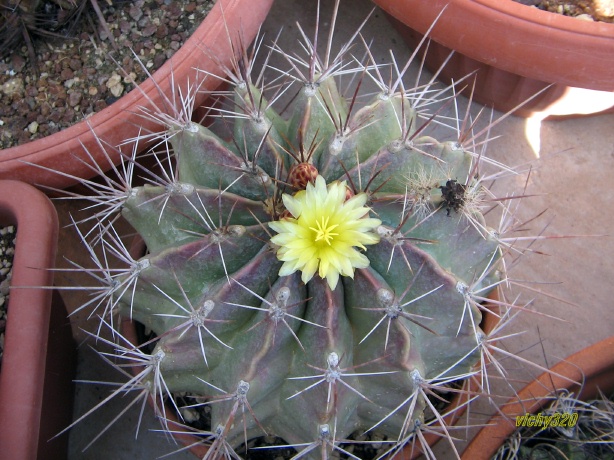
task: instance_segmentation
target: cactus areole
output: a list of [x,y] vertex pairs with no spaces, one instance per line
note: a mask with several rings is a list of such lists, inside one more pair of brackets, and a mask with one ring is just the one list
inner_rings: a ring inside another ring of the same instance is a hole
[[[369,57],[361,64],[350,57],[346,47],[337,55],[316,56],[313,44],[306,42],[307,58],[286,55],[285,83],[296,95],[281,116],[276,110],[279,85],[272,90],[271,103],[264,95],[268,89],[262,77],[253,82],[247,54],[230,75],[234,89],[210,128],[190,121],[172,124],[160,136],[173,155],[168,172],[145,186],[129,188],[122,200],[122,214],[144,239],[149,251],[125,273],[112,279],[114,309],[151,329],[157,336],[152,354],[135,358],[145,369],[130,384],[152,395],[158,415],[164,420],[164,403],[174,394],[188,394],[210,407],[211,427],[195,440],[209,445],[209,458],[232,457],[242,443],[257,436],[276,435],[300,452],[299,458],[326,458],[333,451],[345,452],[351,433],[376,432],[384,437],[383,450],[398,451],[430,423],[424,413],[434,409],[426,396],[441,385],[471,376],[477,368],[482,340],[480,300],[500,281],[501,242],[486,224],[479,208],[485,194],[477,167],[483,156],[472,137],[431,109],[433,102],[454,95],[453,89],[406,88],[400,66],[386,68],[400,73],[390,81]],[[376,81],[376,93],[358,107],[358,90],[344,96],[338,89],[337,76],[353,72],[361,79]],[[109,241],[108,226],[101,225],[102,239]],[[276,44],[272,52],[284,56]],[[172,432],[182,429],[165,423]]]

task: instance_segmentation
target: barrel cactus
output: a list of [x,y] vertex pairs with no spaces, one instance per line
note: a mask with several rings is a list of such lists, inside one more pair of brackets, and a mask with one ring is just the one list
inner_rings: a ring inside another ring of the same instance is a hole
[[[147,184],[135,187],[127,181],[108,180],[93,200],[103,207],[96,233],[81,236],[103,248],[104,257],[91,253],[102,269],[112,254],[127,263],[127,269],[94,271],[104,287],[88,306],[101,307],[102,324],[113,327],[117,341],[114,358],[142,368],[114,394],[132,391],[151,398],[166,430],[196,433],[195,443],[209,446],[207,458],[238,458],[240,445],[257,436],[275,435],[297,450],[296,458],[328,458],[334,450],[358,459],[347,445],[352,434],[378,433],[386,450],[395,452],[421,438],[425,427],[441,418],[434,394],[440,387],[475,375],[488,337],[480,328],[483,312],[480,302],[502,282],[501,263],[506,243],[486,224],[481,209],[490,198],[482,176],[483,153],[471,132],[470,120],[452,120],[429,108],[436,102],[455,98],[454,87],[437,90],[433,84],[408,88],[396,62],[383,69],[367,52],[364,63],[351,57],[349,43],[333,56],[329,42],[320,57],[317,42],[305,39],[306,58],[285,54],[288,71],[264,65],[266,72],[252,78],[253,56],[247,50],[228,72],[231,88],[221,93],[226,103],[210,108],[215,121],[207,127],[190,120],[188,111],[143,111],[166,125],[163,132],[150,134],[170,159],[163,173],[143,171],[128,157],[122,171],[128,176],[146,176]],[[147,251],[140,259],[128,254],[113,229],[112,212],[118,209],[146,243]],[[153,332],[150,354],[125,342],[117,327],[116,313],[140,323]],[[353,72],[358,81],[373,80],[379,91],[359,107],[360,83],[347,95],[339,91],[337,77]],[[193,409],[206,406],[210,409],[210,428],[186,428]],[[278,96],[291,90],[296,92],[288,107],[279,107]],[[173,395],[189,395],[193,404],[183,409]],[[180,422],[168,421],[169,406],[176,406]],[[189,106],[189,96],[174,100]],[[284,54],[276,43],[271,53]]]

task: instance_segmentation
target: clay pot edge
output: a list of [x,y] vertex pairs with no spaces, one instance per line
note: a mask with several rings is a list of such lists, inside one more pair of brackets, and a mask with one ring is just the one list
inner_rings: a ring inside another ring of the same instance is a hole
[[51,201],[43,194],[32,186],[21,182],[0,180],[0,224],[5,225],[13,224],[17,226],[17,235],[5,338],[5,346],[2,367],[0,374],[0,443],[3,447],[2,454],[16,460],[36,458],[45,374],[45,365],[51,306],[52,290],[30,288],[14,289],[18,286],[53,286],[53,271],[48,269],[54,266],[57,248],[58,228],[58,217]]
[[[526,386],[500,408],[500,414],[492,418],[488,425],[484,426],[467,447],[461,456],[462,460],[483,460],[490,459],[501,445],[516,429],[515,423],[511,421],[513,417],[527,413],[535,413],[551,401],[549,397],[555,390],[566,389],[577,391],[583,388],[578,397],[590,398],[596,396],[596,384],[605,385],[604,391],[614,390],[614,335],[579,351],[558,363],[551,368],[551,373],[545,372]],[[570,379],[583,385],[571,383]]]
[[[611,63],[614,58],[614,24],[589,22],[540,10],[509,0],[434,0],[427,2],[412,0],[397,2],[393,0],[374,0],[382,9],[421,34],[425,34],[445,6],[444,11],[431,31],[430,36],[433,40],[468,57],[503,70],[541,81],[558,83],[570,86],[606,91],[614,91],[614,77],[611,71]],[[556,71],[546,70],[545,64],[555,66]],[[500,59],[507,54],[512,57]],[[471,30],[480,30],[477,35]],[[547,49],[548,53],[542,53],[543,48]],[[580,48],[579,40],[584,41]]]

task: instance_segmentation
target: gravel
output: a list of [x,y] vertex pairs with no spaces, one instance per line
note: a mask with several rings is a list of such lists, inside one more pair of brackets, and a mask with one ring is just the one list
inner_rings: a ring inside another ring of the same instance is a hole
[[[134,88],[133,80],[140,83],[148,77],[140,62],[152,73],[174,54],[202,21],[213,5],[213,0],[113,0],[109,6],[109,1],[99,1],[110,30],[119,49],[115,50],[97,21],[82,20],[71,38],[39,38],[34,41],[39,72],[38,79],[34,74],[25,45],[0,62],[0,149],[8,148],[55,133],[103,109]],[[92,29],[92,24],[97,25],[97,30]],[[125,78],[123,71],[130,76]]]
[[580,19],[591,21],[614,22],[614,0],[514,0],[520,3],[538,8],[547,11],[568,16],[576,17]]
[[0,367],[1,367],[3,352],[5,331],[7,316],[7,311],[9,296],[9,287],[12,271],[12,265],[15,246],[16,226],[0,227]]

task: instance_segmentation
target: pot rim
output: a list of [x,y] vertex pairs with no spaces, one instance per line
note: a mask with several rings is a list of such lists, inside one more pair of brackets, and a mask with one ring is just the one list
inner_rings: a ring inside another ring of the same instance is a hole
[[[8,313],[5,336],[5,348],[0,376],[0,443],[3,447],[2,455],[16,460],[36,458],[38,443],[45,376],[45,368],[51,308],[52,290],[45,288],[53,285],[53,268],[55,260],[59,227],[57,213],[51,201],[41,192],[29,184],[8,180],[0,180],[0,222],[4,225],[16,225],[17,229],[10,299],[10,309]],[[21,289],[13,289],[19,286],[25,287]]]
[[[553,366],[550,371],[542,373],[538,378],[527,385],[499,409],[499,415],[495,415],[479,432],[466,448],[461,457],[464,460],[490,459],[496,452],[500,446],[517,428],[511,419],[517,415],[523,415],[528,412],[535,413],[551,401],[551,396],[559,390],[566,389],[572,392],[579,392],[578,397],[590,398],[596,396],[598,385],[602,385],[606,392],[614,389],[614,335],[577,352]],[[571,383],[570,379],[578,383]]]
[[422,35],[426,33],[444,7],[444,11],[428,34],[433,40],[470,58],[504,71],[544,82],[603,91],[614,91],[614,76],[611,63],[614,59],[614,24],[587,21],[541,10],[509,0],[432,0],[425,2],[418,0],[407,0],[400,2],[393,0],[373,0],[385,11]]

